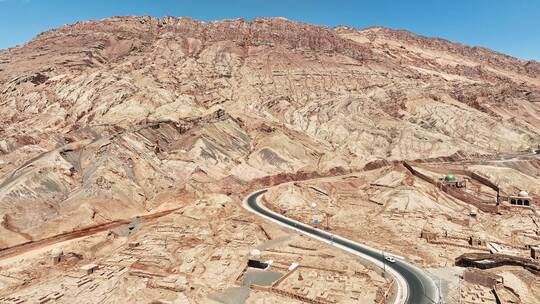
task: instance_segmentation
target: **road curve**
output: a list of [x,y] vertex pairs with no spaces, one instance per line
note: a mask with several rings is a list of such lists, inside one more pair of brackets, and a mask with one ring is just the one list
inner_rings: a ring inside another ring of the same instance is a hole
[[[296,221],[283,216],[268,209],[258,203],[258,198],[268,190],[264,189],[250,194],[244,201],[244,207],[248,210],[284,226],[291,228],[309,236],[328,243],[362,257],[382,268],[385,259],[382,252],[369,247],[338,236]],[[439,296],[437,287],[432,279],[423,271],[417,267],[410,264],[401,259],[396,259],[396,263],[390,263],[386,262],[386,271],[395,277],[397,282],[398,290],[395,303],[419,304],[438,303]]]

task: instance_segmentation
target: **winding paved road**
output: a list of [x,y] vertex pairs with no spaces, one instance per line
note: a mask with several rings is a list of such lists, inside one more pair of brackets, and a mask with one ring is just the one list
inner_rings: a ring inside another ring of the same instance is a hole
[[[348,251],[375,263],[377,266],[381,267],[385,261],[383,253],[367,246],[363,245],[296,221],[285,217],[266,208],[258,203],[258,198],[268,190],[264,189],[250,194],[244,201],[244,207],[253,212],[264,217],[280,224],[301,232],[309,236],[326,242],[332,245]],[[438,290],[433,280],[422,270],[400,259],[396,258],[396,263],[390,263],[386,262],[386,271],[395,277],[399,289],[394,303],[406,303],[417,304],[438,303]]]

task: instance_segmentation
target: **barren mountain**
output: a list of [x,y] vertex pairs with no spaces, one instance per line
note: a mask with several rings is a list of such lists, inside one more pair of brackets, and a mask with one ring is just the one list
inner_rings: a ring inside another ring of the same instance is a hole
[[376,27],[359,30],[347,27],[328,28],[289,21],[281,18],[203,22],[187,18],[115,17],[102,20],[76,23],[43,33],[26,44],[0,52],[0,213],[2,217],[0,245],[5,247],[73,230],[175,207],[208,193],[230,194],[251,189],[250,185],[271,177],[285,179],[287,175],[302,174],[324,175],[333,170],[344,172],[361,168],[369,162],[380,159],[397,160],[515,152],[537,147],[540,136],[540,63],[524,61],[483,48],[466,46],[440,39],[427,38],[404,31]]

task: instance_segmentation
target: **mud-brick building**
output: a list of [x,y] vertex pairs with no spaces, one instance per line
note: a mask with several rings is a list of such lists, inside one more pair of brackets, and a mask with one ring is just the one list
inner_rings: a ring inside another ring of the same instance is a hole
[[530,248],[531,258],[536,260],[540,260],[540,246],[531,246]]
[[436,240],[438,238],[438,234],[435,232],[429,229],[423,228],[425,229],[422,229],[420,237],[428,241],[428,242]]
[[469,238],[468,243],[469,241],[469,245],[477,247],[481,247],[486,246],[487,243],[485,237],[478,235],[470,235]]
[[440,179],[442,183],[442,184],[448,186],[456,188],[465,188],[466,186],[466,181],[463,179],[458,179],[455,175],[451,174],[449,174]]
[[499,284],[504,284],[504,280],[501,276],[484,271],[479,270],[475,269],[467,269],[463,274],[463,280],[470,283],[475,284],[481,285],[489,288],[493,288]]

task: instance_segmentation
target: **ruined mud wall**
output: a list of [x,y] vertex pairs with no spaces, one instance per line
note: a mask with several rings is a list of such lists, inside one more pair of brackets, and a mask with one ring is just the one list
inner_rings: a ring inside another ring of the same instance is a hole
[[279,289],[271,287],[259,286],[260,285],[251,284],[250,287],[253,290],[257,290],[265,292],[270,292],[291,299],[305,303],[316,304],[328,304],[331,302],[313,299],[294,293]]
[[463,274],[463,279],[468,282],[475,284],[481,285],[489,288],[493,288],[497,285],[498,281],[502,281],[501,277],[493,274],[487,273],[477,270],[466,270]]
[[429,240],[428,242],[431,244],[444,245],[462,248],[469,249],[473,249],[479,251],[489,252],[489,250],[487,248],[483,247],[473,246],[469,245],[459,244],[455,242],[440,240]]
[[[455,174],[460,175],[466,176],[470,178],[475,180],[481,184],[490,188],[497,192],[500,190],[498,186],[487,178],[479,174],[464,169],[452,168],[450,171]],[[419,166],[427,170],[439,173],[445,174],[448,170],[444,171],[437,168],[435,168],[427,166]]]
[[403,166],[415,176],[416,176],[436,186],[438,186],[438,185],[437,181],[430,177],[418,171],[412,167],[409,163],[405,162],[403,162]]
[[501,254],[480,253],[476,253],[466,253],[456,258],[455,262],[456,266],[467,267],[473,267],[481,269],[487,269],[504,266],[518,266],[523,267],[528,270],[536,274],[536,275],[540,275],[540,264],[529,259],[513,256]]
[[[512,288],[508,286],[502,286],[499,284],[500,285],[496,285],[493,289],[494,294],[498,302],[496,303],[510,303],[521,304],[520,298],[518,293]],[[512,299],[508,299],[508,294],[509,292]]]
[[[455,198],[473,205],[483,212],[495,213],[499,211],[499,206],[490,201],[481,200],[472,195],[465,192],[443,184],[424,174],[420,172],[415,169],[407,162],[403,162],[403,166],[414,175],[430,183],[439,188],[444,192]],[[456,169],[458,170],[451,170],[457,174],[465,175],[478,180],[478,181],[495,190],[498,191],[498,187],[491,182],[485,178],[475,173],[464,170]]]
[[476,207],[483,212],[496,213],[499,211],[499,206],[495,204],[495,203],[491,201],[487,201],[479,199],[472,195],[466,192],[444,185],[440,185],[440,189],[444,192],[455,198],[465,202],[472,205]]
[[492,189],[497,192],[500,190],[498,186],[485,177],[478,174],[474,172],[464,171],[471,174],[469,176],[473,179],[486,186],[491,188]]

